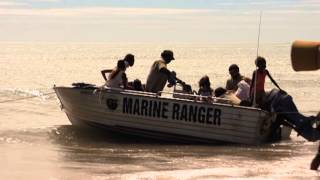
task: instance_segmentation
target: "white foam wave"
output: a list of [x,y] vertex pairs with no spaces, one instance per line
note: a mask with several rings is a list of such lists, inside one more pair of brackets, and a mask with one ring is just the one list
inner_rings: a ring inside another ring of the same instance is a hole
[[[22,98],[35,97],[39,98],[43,101],[50,99],[53,96],[49,94],[50,92],[50,89],[26,89],[14,88],[10,88],[8,89],[0,89],[0,94],[2,97],[1,99],[4,101],[8,100],[12,100]],[[52,93],[54,91],[52,90],[51,90]]]

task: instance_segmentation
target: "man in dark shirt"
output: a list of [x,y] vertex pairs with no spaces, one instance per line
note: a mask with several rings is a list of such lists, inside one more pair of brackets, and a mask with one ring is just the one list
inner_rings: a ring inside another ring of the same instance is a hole
[[235,91],[237,90],[238,86],[237,86],[239,82],[245,78],[245,77],[240,74],[238,65],[234,64],[233,64],[229,66],[229,73],[231,77],[231,78],[227,80],[226,85],[226,90],[230,90]]
[[157,93],[160,91],[162,91],[165,86],[166,82],[168,81],[170,85],[174,85],[176,83],[176,79],[175,78],[172,74],[172,72],[167,69],[167,64],[168,64],[173,60],[175,59],[172,51],[170,50],[164,50],[161,54],[161,60],[158,60],[154,62],[152,66],[149,74],[147,78],[146,87],[146,91],[149,92]]

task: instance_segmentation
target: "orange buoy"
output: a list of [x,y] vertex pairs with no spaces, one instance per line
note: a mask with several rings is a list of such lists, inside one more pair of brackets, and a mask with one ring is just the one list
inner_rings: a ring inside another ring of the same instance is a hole
[[292,66],[295,71],[310,71],[320,69],[320,42],[316,42],[306,41],[297,40],[292,44],[291,55]]

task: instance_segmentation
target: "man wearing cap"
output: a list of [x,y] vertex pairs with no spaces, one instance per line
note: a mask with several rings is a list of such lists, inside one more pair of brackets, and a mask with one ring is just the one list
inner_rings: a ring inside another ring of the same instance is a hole
[[152,66],[149,74],[147,79],[146,86],[146,91],[156,93],[163,90],[167,81],[169,81],[170,86],[171,85],[173,85],[176,83],[176,79],[174,77],[173,73],[167,69],[167,64],[169,64],[174,58],[173,52],[170,50],[164,50],[161,54],[161,58],[163,59],[155,61]]
[[230,90],[235,91],[238,89],[238,84],[240,81],[245,79],[245,77],[240,74],[238,65],[234,64],[233,64],[229,66],[229,73],[231,77],[231,78],[227,80],[226,85],[226,90]]

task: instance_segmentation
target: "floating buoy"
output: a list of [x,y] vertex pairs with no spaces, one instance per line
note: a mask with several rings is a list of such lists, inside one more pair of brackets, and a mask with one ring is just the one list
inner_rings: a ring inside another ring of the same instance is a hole
[[316,42],[306,41],[297,40],[292,44],[291,55],[292,66],[295,71],[310,71],[320,69],[320,42]]

